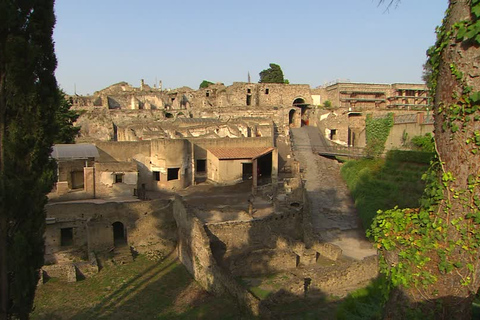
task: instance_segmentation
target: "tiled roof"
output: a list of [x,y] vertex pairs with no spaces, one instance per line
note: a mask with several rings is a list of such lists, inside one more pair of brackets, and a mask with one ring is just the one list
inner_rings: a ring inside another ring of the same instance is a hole
[[236,159],[254,159],[271,152],[275,148],[269,147],[241,147],[231,148],[216,147],[208,149],[214,156],[221,160]]

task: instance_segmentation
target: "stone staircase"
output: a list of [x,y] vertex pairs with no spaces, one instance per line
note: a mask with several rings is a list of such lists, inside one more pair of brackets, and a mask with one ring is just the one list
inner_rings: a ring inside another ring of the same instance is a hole
[[114,264],[124,264],[134,261],[133,256],[129,245],[120,245],[120,246],[116,246],[113,251],[113,255],[112,259],[111,259]]

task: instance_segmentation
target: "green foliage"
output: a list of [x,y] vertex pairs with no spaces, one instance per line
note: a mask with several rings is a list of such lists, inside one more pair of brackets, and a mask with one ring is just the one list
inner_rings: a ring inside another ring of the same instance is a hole
[[364,320],[362,319],[378,320],[383,319],[383,309],[388,297],[390,291],[390,287],[388,282],[384,276],[380,276],[380,277],[371,282],[367,287],[354,291],[348,295],[338,308],[336,315],[336,319],[341,320]]
[[324,103],[324,108],[329,109],[331,109],[333,106],[331,101],[330,100],[326,100]]
[[283,72],[280,66],[276,64],[272,63],[271,63],[269,68],[264,70],[260,72],[260,78],[259,83],[285,83]]
[[[474,284],[474,280],[478,275],[477,264],[480,245],[480,198],[479,194],[480,176],[477,171],[467,175],[457,172],[458,177],[445,169],[445,164],[437,160],[431,163],[431,168],[422,176],[427,185],[420,201],[420,209],[394,209],[378,212],[369,232],[384,255],[390,250],[399,259],[395,262],[383,260],[382,269],[395,286],[414,287],[420,290],[425,289],[445,275],[450,274],[455,277],[449,279],[458,279],[458,283],[452,284],[449,288],[458,285],[466,287],[472,292],[476,292],[479,284]],[[465,63],[469,58],[453,58],[449,64],[450,74],[441,73],[454,92],[449,92],[452,102],[435,101],[436,121],[440,121],[442,127],[437,134],[458,141],[457,134],[461,132],[465,145],[457,150],[466,150],[459,158],[479,161],[471,155],[476,155],[480,148],[480,131],[471,128],[478,127],[480,104],[480,91],[467,83],[467,77],[457,66],[456,62]],[[437,43],[427,51],[429,58],[427,65],[431,71],[428,81],[431,96],[435,97],[441,72],[440,65],[444,63],[442,53],[453,45],[457,45],[463,49],[480,44],[480,0],[473,0],[467,4],[471,10],[470,20],[456,21],[449,30],[446,21],[451,18],[449,10],[442,26],[437,29]],[[415,143],[422,148],[432,148],[430,137],[419,137]],[[435,296],[435,292],[429,292],[428,296]]]
[[355,205],[363,225],[366,230],[370,227],[378,209],[385,210],[394,206],[398,206],[402,208],[417,206],[422,195],[425,185],[421,180],[422,176],[428,167],[428,163],[432,157],[431,153],[392,150],[387,153],[386,159],[372,159],[352,160],[347,162],[342,166],[341,173],[348,186],[355,201]]
[[[388,164],[398,164],[400,167],[402,162],[407,163],[416,164],[420,164],[428,166],[434,157],[436,153],[429,151],[416,151],[394,150],[387,151],[386,160]],[[424,168],[421,169],[425,172]]]
[[58,144],[61,143],[75,143],[75,137],[79,135],[80,127],[74,126],[74,122],[78,119],[79,113],[75,111],[70,109],[72,105],[70,101],[66,99],[65,94],[62,90],[59,90],[60,107],[56,114],[56,124],[58,128],[54,143]]
[[199,89],[207,88],[209,86],[215,83],[205,80],[203,80],[199,86]]
[[410,141],[411,144],[413,149],[426,152],[431,152],[431,153],[435,152],[435,143],[434,138],[431,133],[427,133],[423,136],[414,136]]
[[[51,147],[58,132],[56,120],[59,109],[59,95],[54,73],[56,65],[52,35],[55,22],[53,1],[4,1],[0,2],[0,103],[0,280],[0,290],[8,289],[8,297],[0,293],[0,305],[4,305],[7,298],[8,317],[26,319],[31,311],[40,268],[43,264],[45,217],[44,206],[47,200],[45,195],[51,190],[55,177],[55,162],[50,159]],[[0,306],[0,318],[6,318]]]
[[365,152],[368,157],[377,157],[381,155],[384,151],[385,147],[385,143],[388,137],[394,122],[393,117],[393,113],[389,113],[386,117],[379,118],[375,118],[370,114],[367,115],[366,120],[366,140],[367,144]]
[[289,80],[287,79],[285,79],[284,82],[284,84],[290,84]]

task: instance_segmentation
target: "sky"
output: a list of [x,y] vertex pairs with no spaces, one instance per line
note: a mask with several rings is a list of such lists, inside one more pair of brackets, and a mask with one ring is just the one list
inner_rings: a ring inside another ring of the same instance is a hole
[[260,72],[272,63],[280,65],[286,78],[293,84],[307,84],[316,87],[336,80],[375,83],[421,83],[422,67],[426,59],[426,51],[435,41],[435,29],[443,19],[448,0],[401,0],[400,4],[386,11],[386,5],[378,5],[378,0],[205,0],[145,0],[141,1],[121,0],[57,0],[55,6],[57,21],[54,36],[58,65],[56,72],[58,84],[69,94],[90,94],[123,80],[138,88],[142,79],[151,86],[161,79],[164,89],[186,86],[197,89],[203,79],[228,85],[238,81],[246,82],[250,73],[252,82],[258,82]]

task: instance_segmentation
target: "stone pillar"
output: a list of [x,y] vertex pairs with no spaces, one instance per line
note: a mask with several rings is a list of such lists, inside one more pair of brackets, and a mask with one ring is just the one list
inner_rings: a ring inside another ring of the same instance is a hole
[[272,166],[271,175],[272,185],[274,188],[274,190],[277,186],[278,180],[278,150],[276,149],[275,148],[272,152]]
[[95,198],[95,182],[94,171],[94,167],[84,167],[84,190],[87,195],[92,198]]
[[252,178],[252,194],[255,196],[258,183],[258,159],[254,159],[253,161]]

